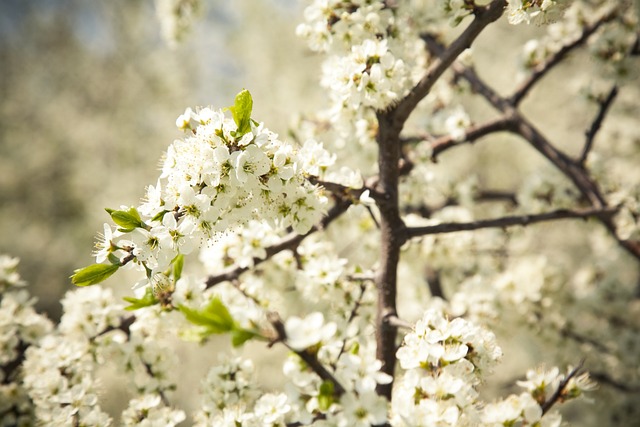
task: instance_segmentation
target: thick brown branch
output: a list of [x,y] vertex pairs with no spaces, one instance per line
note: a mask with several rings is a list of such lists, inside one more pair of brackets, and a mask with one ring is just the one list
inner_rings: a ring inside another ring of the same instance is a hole
[[436,82],[464,50],[470,47],[473,42],[486,26],[495,21],[501,16],[506,5],[506,0],[495,0],[485,7],[478,7],[475,12],[475,18],[457,39],[444,51],[435,60],[429,68],[424,76],[405,98],[400,101],[393,109],[395,111],[394,118],[399,129],[404,123],[420,101],[425,97]]
[[[378,116],[379,129],[377,134],[379,179],[377,191],[384,196],[376,201],[380,214],[380,241],[379,264],[376,274],[375,282],[378,295],[376,326],[376,356],[382,363],[382,371],[393,377],[395,368],[395,360],[397,328],[388,321],[389,317],[397,315],[396,301],[397,289],[397,271],[400,255],[400,248],[405,240],[403,233],[404,225],[399,212],[399,198],[398,193],[400,149],[399,128],[395,126],[395,113],[391,112],[384,113],[380,112]],[[378,394],[391,400],[392,383],[388,384],[380,384],[377,389]]]
[[597,114],[589,129],[586,133],[586,141],[578,161],[580,165],[584,165],[592,147],[596,134],[600,129],[608,111],[618,93],[618,89],[617,85],[614,85],[605,99],[601,100],[599,103],[599,109]]
[[564,219],[583,219],[591,217],[604,218],[609,218],[617,212],[617,208],[607,208],[605,209],[571,210],[563,209],[540,214],[512,216],[507,216],[495,219],[481,220],[466,223],[452,222],[420,227],[411,227],[407,228],[406,233],[407,237],[412,238],[428,235],[449,233],[482,229],[489,228],[502,228],[519,225],[524,226],[536,223]]

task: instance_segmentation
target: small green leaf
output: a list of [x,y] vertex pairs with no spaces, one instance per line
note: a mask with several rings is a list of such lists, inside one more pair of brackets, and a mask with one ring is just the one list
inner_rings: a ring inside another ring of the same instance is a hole
[[82,287],[99,283],[105,280],[118,270],[120,266],[116,264],[93,264],[93,265],[80,269],[75,270],[73,275],[71,277],[72,283],[77,286]]
[[259,335],[254,332],[249,330],[238,328],[234,328],[232,332],[232,343],[233,347],[238,347],[242,345],[247,341]]
[[163,218],[166,213],[170,211],[164,210],[163,210],[159,212],[150,220],[153,221],[162,221]]
[[233,318],[226,307],[221,301],[220,299],[216,297],[212,300],[204,310],[207,316],[218,324],[223,325],[228,328],[231,329],[235,323]]
[[123,299],[131,304],[124,309],[130,311],[131,311],[150,306],[154,305],[158,303],[158,301],[155,297],[151,288],[152,287],[148,287],[145,292],[145,295],[139,299],[131,297],[124,297]]
[[197,310],[184,306],[178,306],[179,310],[184,314],[186,319],[191,323],[197,326],[201,326],[206,328],[210,334],[219,334],[229,332],[234,328],[235,322],[227,309],[224,305],[218,298],[214,298],[203,310]]
[[323,411],[328,410],[334,400],[334,384],[330,381],[326,380],[321,383],[319,390],[318,400],[319,408]]
[[109,253],[109,254],[107,257],[107,258],[111,264],[114,264],[119,265],[121,261],[120,260],[114,253]]
[[230,108],[234,121],[237,126],[237,130],[234,135],[236,138],[240,138],[245,134],[251,131],[251,117],[253,102],[250,92],[245,89],[236,95],[235,99],[234,106]]
[[124,232],[128,232],[132,231],[136,228],[140,227],[144,227],[144,223],[143,223],[139,214],[136,209],[133,207],[125,211],[123,210],[117,210],[105,209],[110,215],[112,219],[116,225],[120,226],[119,231]]
[[184,255],[182,254],[178,254],[180,255],[177,255],[173,262],[173,268],[174,282],[176,282],[180,279],[184,264]]

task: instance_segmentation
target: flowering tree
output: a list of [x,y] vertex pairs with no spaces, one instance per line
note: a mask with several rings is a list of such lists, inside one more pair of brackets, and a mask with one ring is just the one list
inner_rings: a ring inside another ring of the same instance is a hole
[[[634,417],[619,410],[638,393],[637,349],[640,341],[636,286],[628,276],[640,259],[640,216],[637,136],[599,132],[617,97],[635,75],[634,58],[639,52],[636,9],[631,2],[474,0],[316,0],[307,7],[297,33],[326,58],[320,83],[329,95],[330,108],[299,120],[287,138],[281,138],[253,116],[253,98],[243,89],[228,108],[188,108],[175,122],[185,135],[171,144],[163,158],[161,174],[139,206],[106,209],[110,219],[96,245],[95,264],[76,270],[71,279],[78,288],[63,298],[64,315],[57,326],[37,313],[16,271],[17,259],[0,257],[2,372],[0,411],[5,425],[178,425],[187,414],[171,403],[175,394],[185,393],[201,402],[192,419],[196,425],[231,426],[515,426],[560,426],[560,405],[595,388],[585,368],[613,395],[592,419],[624,421]],[[574,156],[562,150],[522,112],[521,103],[547,74],[579,50],[586,50],[599,64],[584,70],[592,81],[583,91],[597,111]],[[473,178],[449,180],[442,153],[506,131],[546,158],[545,169],[530,174],[514,192],[492,190]],[[263,389],[254,377],[255,361],[236,352],[213,361],[197,398],[175,386],[177,359],[170,346],[175,336],[192,343],[210,340],[216,335],[227,335],[236,349],[256,340],[266,350],[281,345],[290,352],[282,362],[282,390]],[[516,89],[505,97],[475,71],[470,46],[483,31],[501,18],[514,25],[533,23],[547,26],[547,36],[525,44]],[[508,396],[489,396],[481,386],[494,374],[503,353],[497,337],[506,331],[538,341],[546,360],[573,366],[531,368]],[[568,265],[530,250],[538,222],[586,220],[579,230],[589,246],[586,256]],[[102,409],[96,372],[101,365],[114,365],[125,374],[133,397],[117,422]],[[164,31],[174,42],[182,36],[199,5],[194,0],[158,0]],[[139,276],[132,294],[120,303],[102,282],[123,269]],[[482,97],[495,111],[495,117],[477,123],[464,107],[466,98]]]

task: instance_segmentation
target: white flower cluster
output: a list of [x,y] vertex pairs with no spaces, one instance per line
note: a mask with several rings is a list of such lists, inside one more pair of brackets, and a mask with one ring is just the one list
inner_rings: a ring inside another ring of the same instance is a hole
[[111,289],[99,287],[88,287],[90,288],[80,289],[66,293],[62,301],[63,310],[64,314],[60,321],[58,329],[65,334],[72,335],[89,339],[93,339],[108,328],[118,327],[121,321],[121,317],[127,316],[122,304],[118,303]]
[[[562,381],[569,373],[562,375],[556,367],[546,372],[543,368],[527,371],[526,381],[518,381],[518,385],[525,389],[523,393],[490,403],[483,403],[476,389],[482,379],[501,357],[502,353],[496,342],[495,336],[489,331],[461,318],[448,320],[440,310],[433,309],[426,312],[423,318],[417,322],[413,331],[406,335],[397,355],[401,367],[406,371],[395,387],[392,408],[392,426],[422,426],[427,425],[450,426],[470,425],[488,427],[496,427],[510,425],[533,425],[549,427],[561,426],[562,418],[555,410],[544,414],[542,405],[553,397]],[[587,373],[572,376],[562,390],[562,399],[570,400],[581,396],[595,387]]]
[[266,256],[266,248],[272,244],[276,243],[279,237],[277,232],[273,229],[265,226],[263,221],[251,220],[236,233],[229,233],[221,234],[213,243],[203,247],[200,252],[199,256],[200,260],[206,268],[212,274],[232,265],[243,267],[252,267],[256,259],[264,259]]
[[348,286],[344,276],[347,259],[339,257],[331,243],[322,239],[306,239],[298,249],[300,267],[297,271],[296,287],[305,298],[316,303],[323,300],[336,302],[346,301],[345,292],[355,298],[353,286]]
[[465,17],[470,15],[473,9],[467,1],[463,0],[439,0],[440,5],[445,15],[449,16],[449,22],[451,26],[457,26]]
[[474,387],[479,384],[483,375],[490,371],[499,359],[502,353],[492,333],[461,318],[447,320],[441,311],[431,309],[416,324],[413,331],[406,335],[397,355],[401,368],[406,371],[397,384],[393,399],[392,418],[395,426],[432,425],[474,425],[478,418],[477,410],[474,405],[477,399],[477,393]]
[[153,308],[137,311],[138,321],[123,329],[122,322],[126,312],[116,300],[111,290],[96,286],[67,293],[63,301],[64,314],[56,330],[49,327],[48,334],[36,342],[29,342],[25,352],[22,367],[22,383],[34,409],[34,415],[38,422],[50,425],[67,425],[106,426],[112,423],[111,417],[102,410],[98,402],[102,384],[96,377],[96,370],[107,361],[120,365],[137,394],[130,402],[128,407],[122,414],[122,425],[150,426],[155,425],[175,425],[186,417],[183,411],[171,409],[161,402],[162,395],[175,388],[175,384],[168,374],[176,364],[171,352],[160,343],[160,336],[167,335],[160,326],[167,321],[159,319]]
[[99,340],[100,344],[99,353],[103,360],[117,361],[130,384],[141,397],[145,395],[160,395],[168,393],[176,388],[175,371],[174,367],[178,365],[177,356],[165,339],[176,335],[176,324],[181,325],[182,316],[177,313],[162,313],[155,307],[136,310],[136,320],[129,328],[128,335],[119,331],[115,331]]
[[[602,26],[593,37],[589,39],[589,50],[591,54],[600,64],[602,68],[601,73],[606,77],[614,77],[616,80],[624,82],[633,82],[638,77],[637,62],[629,52],[633,51],[637,42],[637,28],[639,24],[639,17],[640,11],[637,7],[633,8],[632,4],[625,4],[620,6],[620,16],[617,22],[608,23]],[[626,13],[622,13],[625,6],[629,11]]]
[[335,335],[337,327],[335,323],[330,322],[325,324],[323,313],[315,312],[310,314],[303,319],[295,316],[288,318],[285,325],[285,329],[287,338],[287,345],[292,349],[301,351],[313,346],[323,343],[327,343]]
[[259,390],[255,387],[255,368],[251,360],[238,357],[231,358],[220,355],[218,364],[210,370],[206,378],[202,381],[203,399],[201,410],[196,418],[203,422],[214,417],[220,416],[223,408],[229,409],[235,407],[245,408],[255,401],[259,394]]
[[[518,395],[511,395],[503,400],[485,405],[482,412],[482,420],[485,426],[494,426],[515,425],[519,423],[526,425],[535,425],[543,427],[558,427],[562,425],[562,417],[558,412],[554,411],[543,413],[542,405],[552,397],[566,376],[559,373],[558,367],[547,371],[542,368],[538,368],[533,370],[529,370],[526,375],[527,380],[516,383],[526,391]],[[562,398],[567,400],[579,397],[586,391],[594,389],[595,385],[590,380],[587,374],[581,374],[571,378],[563,390]]]
[[19,259],[0,254],[0,419],[0,426],[23,425],[30,425],[34,416],[30,400],[24,385],[20,379],[18,369],[20,362],[25,356],[25,352],[28,347],[37,343],[52,331],[53,325],[46,317],[37,313],[34,309],[35,299],[31,298],[24,288],[25,284],[17,270]]
[[330,95],[333,102],[337,120],[341,112],[348,111],[350,117],[361,107],[382,110],[398,99],[416,82],[411,72],[424,61],[424,48],[417,37],[412,37],[410,19],[401,16],[401,12],[387,6],[383,0],[317,0],[305,9],[305,23],[298,26],[297,33],[307,40],[311,49],[326,52],[330,55],[323,67],[322,85],[330,89]]
[[[345,388],[345,392],[337,400],[332,394],[326,395],[322,391],[325,384],[296,356],[290,356],[285,363],[283,368],[285,376],[289,379],[294,387],[288,390],[289,399],[298,419],[305,424],[310,423],[314,415],[322,414],[323,421],[318,421],[313,425],[326,426],[359,426],[363,427],[382,424],[387,421],[388,411],[388,401],[383,397],[376,394],[375,389],[378,384],[389,384],[391,377],[381,372],[381,362],[375,358],[373,347],[355,347],[349,351],[342,351],[338,341],[325,341],[318,351],[318,359],[328,366],[332,365],[331,360],[339,359],[333,363],[335,376],[341,385]],[[294,325],[288,325],[290,329]]]
[[128,408],[123,411],[121,421],[123,426],[130,426],[147,427],[162,426],[173,427],[180,423],[186,419],[186,415],[184,411],[172,409],[163,405],[160,396],[155,394],[149,394],[141,397],[132,399],[129,404]]
[[[298,149],[279,140],[277,135],[247,117],[245,130],[239,129],[235,121],[225,117],[223,111],[204,108],[196,112],[189,109],[177,120],[178,127],[190,133],[185,139],[176,140],[168,149],[157,185],[148,188],[146,201],[136,209],[118,211],[111,216],[118,224],[117,215],[123,213],[128,221],[127,226],[114,230],[105,224],[104,235],[97,245],[96,260],[99,264],[107,259],[120,265],[133,264],[145,270],[151,283],[161,284],[167,280],[161,274],[178,254],[188,254],[205,243],[213,241],[229,229],[236,229],[252,220],[260,221],[263,227],[268,226],[278,230],[288,227],[301,234],[308,232],[324,213],[327,201],[320,188],[309,183],[307,175],[320,175],[335,159],[316,141],[308,140]],[[244,265],[252,265],[253,257],[264,257],[264,250],[251,244],[257,250],[234,256]],[[260,227],[253,222],[252,231]],[[261,244],[266,242],[258,242],[254,236],[253,243]]]
[[200,410],[195,416],[195,426],[213,426],[234,427],[238,425],[250,427],[279,427],[285,425],[285,418],[292,410],[287,397],[284,393],[263,393],[256,387],[255,369],[251,360],[235,357],[226,357],[221,357],[219,365],[211,369],[202,384],[204,398]]
[[23,382],[35,407],[35,414],[38,420],[46,425],[70,425],[74,419],[78,425],[95,426],[102,426],[111,424],[111,418],[98,405],[98,385],[94,377],[94,355],[89,341],[63,335],[51,334],[42,339],[37,346],[33,345],[27,349],[23,366],[24,375]]
[[543,24],[554,21],[560,17],[566,7],[570,4],[571,0],[508,0],[507,13],[507,17],[510,24],[515,25],[523,23],[528,23]]

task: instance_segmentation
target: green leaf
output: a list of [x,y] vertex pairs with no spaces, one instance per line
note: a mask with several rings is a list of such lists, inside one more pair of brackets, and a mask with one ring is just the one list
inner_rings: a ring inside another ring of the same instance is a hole
[[216,297],[203,310],[196,310],[182,305],[177,308],[184,314],[186,319],[191,323],[197,326],[205,327],[208,334],[219,334],[229,332],[233,330],[235,326],[235,322],[225,305]]
[[73,275],[71,277],[72,283],[77,286],[82,287],[99,283],[105,280],[118,270],[120,266],[116,264],[93,264],[93,265],[80,269],[75,270]]
[[174,282],[176,282],[180,279],[184,264],[184,255],[182,254],[178,254],[180,255],[177,255],[173,262],[173,268]]
[[111,264],[114,264],[119,265],[121,261],[120,260],[118,256],[117,256],[112,252],[108,254],[107,258]]
[[131,311],[150,306],[157,304],[159,301],[155,297],[151,288],[152,287],[148,287],[145,292],[145,294],[142,298],[138,299],[133,297],[124,297],[123,299],[131,304],[124,309],[130,311]]
[[140,227],[144,227],[144,223],[143,223],[139,214],[136,209],[133,207],[125,211],[123,210],[117,210],[105,209],[110,215],[112,219],[116,225],[120,226],[119,231],[124,232],[128,232],[132,231],[136,228]]
[[334,383],[328,380],[326,380],[321,383],[319,391],[318,399],[319,409],[323,411],[328,410],[331,405],[334,401]]
[[234,121],[237,126],[237,130],[234,135],[236,138],[240,138],[245,134],[251,131],[251,117],[253,102],[250,92],[245,89],[236,95],[235,99],[234,106],[230,107]]
[[170,211],[164,210],[163,210],[159,212],[150,220],[153,221],[162,221],[163,218],[165,214],[169,212]]
[[232,343],[233,347],[238,347],[242,345],[247,341],[259,335],[254,332],[249,330],[238,328],[234,328],[232,332]]

